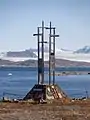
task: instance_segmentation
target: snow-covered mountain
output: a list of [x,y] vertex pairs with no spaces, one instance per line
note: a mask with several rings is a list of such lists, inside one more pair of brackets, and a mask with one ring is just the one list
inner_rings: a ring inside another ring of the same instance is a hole
[[0,59],[5,60],[14,61],[15,62],[19,61],[23,61],[31,59],[36,59],[37,57],[37,55],[29,49],[20,51],[15,51],[1,52],[0,55]]
[[[74,51],[69,50],[61,48],[62,49],[57,49],[56,47],[55,55],[56,59],[61,59],[73,61],[79,61],[86,62],[90,62],[90,53],[89,55],[90,51],[90,46],[86,46],[78,50]],[[3,53],[5,52],[1,53],[0,54],[0,59],[13,61],[15,62],[20,61],[31,60],[29,59],[33,60],[37,60],[38,50],[36,49],[29,48],[31,49],[28,49],[24,51],[9,52]],[[46,62],[49,58],[49,50],[47,46],[45,46],[44,51],[44,59]],[[41,48],[40,51],[41,53]]]
[[73,52],[76,53],[81,53],[86,54],[90,53],[90,46],[84,46],[84,47],[79,49]]
[[73,61],[77,61],[86,62],[90,62],[90,53],[89,55],[90,51],[90,46],[86,46],[81,49],[74,51],[72,51],[68,50],[70,51],[66,50],[66,51],[61,49],[57,51],[59,51],[58,53],[56,50],[56,58],[61,59],[63,59]]

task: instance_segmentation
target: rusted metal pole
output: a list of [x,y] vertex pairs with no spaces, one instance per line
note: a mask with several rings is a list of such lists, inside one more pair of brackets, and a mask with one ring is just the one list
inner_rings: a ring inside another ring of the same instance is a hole
[[39,67],[39,63],[40,53],[39,50],[40,52],[40,48],[39,41],[40,41],[39,38],[40,38],[39,35],[39,26],[37,29],[38,37],[37,35],[38,41],[38,85],[39,83],[40,78]]
[[53,52],[54,56],[53,59],[54,59],[53,62],[54,60],[53,65],[53,86],[55,83],[55,27],[53,30],[53,36],[54,34],[53,41]]
[[44,21],[42,21],[42,84],[44,84]]
[[49,40],[49,86],[51,83],[51,33],[52,35],[51,31],[52,27],[51,29],[51,21],[50,23],[50,27],[49,30],[50,28]]

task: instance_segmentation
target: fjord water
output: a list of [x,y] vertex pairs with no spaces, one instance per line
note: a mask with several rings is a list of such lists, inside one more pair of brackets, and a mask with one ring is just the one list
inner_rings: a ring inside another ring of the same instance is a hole
[[[33,85],[37,83],[37,68],[23,67],[0,67],[0,98],[2,99],[3,96],[6,96],[12,98],[23,98],[27,93],[33,86]],[[90,94],[90,75],[69,75],[67,76],[56,76],[56,82],[68,96],[73,97],[79,97],[79,98],[87,96],[87,91],[88,93],[88,97]],[[62,67],[64,68],[59,68],[55,70],[58,71],[86,71],[90,71],[90,70],[89,66],[88,68],[84,67],[85,68],[81,67],[70,67],[72,68],[68,67],[69,68]],[[48,71],[46,69],[45,71],[45,81],[47,84],[48,80],[48,73],[47,75]]]

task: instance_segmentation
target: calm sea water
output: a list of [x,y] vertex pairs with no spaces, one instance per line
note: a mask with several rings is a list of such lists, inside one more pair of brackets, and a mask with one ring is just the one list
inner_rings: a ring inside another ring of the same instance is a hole
[[[3,98],[1,97],[6,96],[12,98],[23,98],[27,93],[33,86],[33,85],[37,83],[37,68],[21,67],[1,67],[0,70],[0,98]],[[88,90],[88,96],[90,96],[90,75],[70,75],[68,76],[56,76],[56,82],[68,96],[73,97],[80,97],[78,98],[82,97],[87,96],[86,90],[87,92]],[[57,68],[56,71],[90,71],[90,70],[89,66],[88,68],[84,67],[85,68],[81,67],[72,67],[74,68],[70,67],[66,68],[62,67],[64,68]],[[48,82],[48,74],[46,74],[48,72],[46,68],[45,72],[45,82]],[[9,75],[9,73],[12,73],[12,75]]]

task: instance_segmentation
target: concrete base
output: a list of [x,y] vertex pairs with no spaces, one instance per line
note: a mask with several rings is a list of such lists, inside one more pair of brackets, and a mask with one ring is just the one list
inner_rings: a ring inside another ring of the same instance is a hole
[[31,99],[35,101],[45,100],[58,99],[67,98],[67,95],[62,91],[58,85],[47,85],[43,84],[45,85],[39,84],[38,84],[34,85],[34,86],[27,94],[23,99],[23,100],[27,100]]

